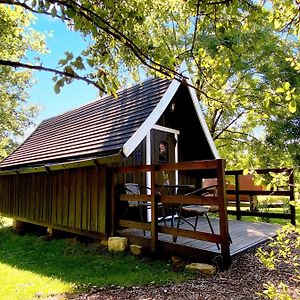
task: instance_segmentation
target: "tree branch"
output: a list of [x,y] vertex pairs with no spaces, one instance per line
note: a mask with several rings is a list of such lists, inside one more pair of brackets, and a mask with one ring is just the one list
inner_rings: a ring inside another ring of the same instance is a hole
[[[75,13],[78,16],[94,25],[97,30],[101,30],[113,38],[114,38],[133,53],[138,60],[145,66],[151,70],[158,72],[167,77],[174,77],[177,81],[182,82],[187,86],[191,87],[207,97],[206,93],[187,82],[185,76],[177,71],[155,61],[129,38],[129,37],[108,21],[100,16],[91,9],[83,5],[82,2],[77,2],[74,0],[69,0],[65,1],[61,0],[48,0],[48,3],[62,7],[60,8],[72,9]],[[94,86],[103,91],[103,89],[93,81],[85,77],[74,75],[54,69],[42,67],[43,66],[35,66],[11,61],[10,66],[21,68],[19,67],[25,68],[46,71],[76,79],[82,80]],[[0,0],[0,4],[4,4],[17,5],[29,10],[29,11],[41,14],[51,15],[47,10],[47,8],[41,7],[40,9],[36,10],[29,6],[25,2],[21,2],[17,0]],[[2,64],[9,65],[9,61],[2,61]]]
[[230,126],[240,118],[245,112],[240,112],[242,113],[239,113],[237,117],[233,119],[230,123],[223,128],[213,139],[214,140],[218,139],[223,132],[227,130]]
[[44,67],[41,65],[32,65],[14,61],[9,61],[0,59],[0,65],[13,67],[14,68],[25,68],[33,70],[42,71],[48,72],[67,77],[74,79],[80,80],[92,85],[101,91],[105,93],[107,92],[95,82],[94,81],[87,78],[74,73],[74,74],[58,70],[52,68]]
[[[236,142],[239,143],[249,144],[249,142],[241,139],[238,139],[230,137],[219,137],[219,140],[225,140],[223,139],[227,140],[231,140]],[[226,147],[226,144],[222,145],[219,145],[220,149],[222,147]]]
[[217,114],[219,110],[220,109],[214,109],[213,115],[211,119],[211,125],[210,132],[213,137],[215,130],[215,121]]
[[[91,10],[81,4],[76,2],[72,0],[65,1],[55,0],[49,0],[50,3],[54,4],[58,4],[62,6],[75,9],[77,14],[81,16],[107,33],[115,38],[125,46],[131,50],[140,61],[142,63],[149,68],[166,76],[170,77],[171,75],[178,76],[181,80],[185,78],[183,75],[168,67],[156,62],[152,59],[146,54],[130,39],[118,29],[110,24],[109,22]],[[96,19],[101,22],[96,23]],[[105,26],[101,25],[102,22]],[[94,17],[95,19],[91,18]]]
[[[48,2],[54,5],[59,5],[70,9],[74,9],[78,15],[95,25],[98,28],[102,30],[119,41],[126,47],[130,49],[142,64],[151,69],[162,74],[163,75],[168,77],[173,76],[178,76],[180,81],[185,78],[183,75],[170,68],[158,63],[152,59],[146,54],[130,39],[117,28],[113,26],[106,20],[98,15],[94,12],[83,5],[72,0],[65,1],[57,0],[48,0]],[[12,0],[0,0],[0,4],[7,4],[20,6],[32,12],[41,14],[52,15],[45,9],[35,10],[23,2]],[[105,26],[101,25],[104,24]],[[95,21],[98,20],[98,22]]]
[[[216,109],[216,114],[215,116],[216,118],[213,119],[213,133],[215,133],[217,126],[218,123],[224,111],[222,108],[221,111],[217,110]],[[217,115],[217,113],[219,113],[218,116]]]
[[204,4],[212,5],[225,4],[231,4],[229,3],[233,1],[231,0],[224,0],[220,1],[214,1],[210,2],[204,1],[200,1]]
[[[27,10],[33,13],[40,14],[44,14],[50,16],[54,18],[58,18],[62,20],[62,16],[60,15],[53,15],[50,13],[46,11],[44,11],[36,10],[31,7],[25,3],[27,1],[22,2],[11,0],[0,0],[0,4],[6,4],[18,6],[22,7]],[[72,21],[69,18],[65,17],[63,18],[67,21]]]
[[256,140],[257,141],[259,141],[259,139],[258,139],[253,135],[249,133],[239,132],[241,131],[235,131],[227,129],[224,131],[234,134],[243,135],[249,137],[250,137]]

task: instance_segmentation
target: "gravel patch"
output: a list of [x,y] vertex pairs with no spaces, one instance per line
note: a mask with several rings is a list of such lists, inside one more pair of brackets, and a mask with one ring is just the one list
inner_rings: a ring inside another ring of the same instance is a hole
[[[171,284],[159,286],[150,285],[145,287],[123,287],[95,288],[86,293],[79,295],[70,297],[70,299],[77,300],[89,300],[104,299],[108,300],[129,299],[145,300],[176,299],[200,300],[205,299],[222,299],[226,300],[251,299],[262,299],[264,298],[256,293],[264,290],[263,284],[269,282],[274,283],[276,286],[281,281],[288,285],[290,294],[293,299],[300,299],[300,295],[295,290],[300,287],[300,283],[295,281],[295,267],[281,262],[274,270],[270,270],[263,266],[256,256],[256,250],[251,251],[240,256],[234,260],[229,270],[217,273],[214,277],[207,277],[203,275],[198,275],[195,279],[179,284]],[[299,249],[294,249],[294,255],[300,255]],[[265,250],[269,249],[268,244],[261,247]]]

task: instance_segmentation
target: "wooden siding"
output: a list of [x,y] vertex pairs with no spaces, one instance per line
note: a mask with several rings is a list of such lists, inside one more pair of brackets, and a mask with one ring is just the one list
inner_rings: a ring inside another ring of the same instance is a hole
[[88,230],[93,232],[106,233],[106,167],[88,167],[82,168],[65,170],[46,173],[39,173],[4,176],[0,176],[0,212],[8,216],[25,219],[29,222],[34,221],[40,223],[59,225],[73,229]]

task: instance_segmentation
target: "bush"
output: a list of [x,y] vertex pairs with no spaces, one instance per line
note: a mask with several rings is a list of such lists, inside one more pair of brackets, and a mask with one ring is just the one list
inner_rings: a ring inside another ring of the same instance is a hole
[[266,288],[259,294],[269,299],[277,299],[282,300],[299,299],[300,295],[300,290],[298,286],[300,279],[300,272],[299,268],[300,264],[300,230],[291,225],[287,225],[277,232],[277,236],[269,245],[268,250],[258,249],[257,255],[262,263],[271,270],[276,270],[280,272],[285,272],[288,270],[287,274],[288,274],[287,282],[279,281],[279,283],[269,282],[263,286]]

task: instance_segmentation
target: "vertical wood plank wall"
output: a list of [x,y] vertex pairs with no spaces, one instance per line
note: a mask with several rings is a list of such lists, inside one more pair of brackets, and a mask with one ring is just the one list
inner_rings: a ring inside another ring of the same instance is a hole
[[47,173],[38,173],[0,176],[0,212],[12,217],[19,217],[38,222],[65,226],[74,229],[86,230],[106,234],[106,169],[103,167],[87,167],[82,168],[54,171]]

